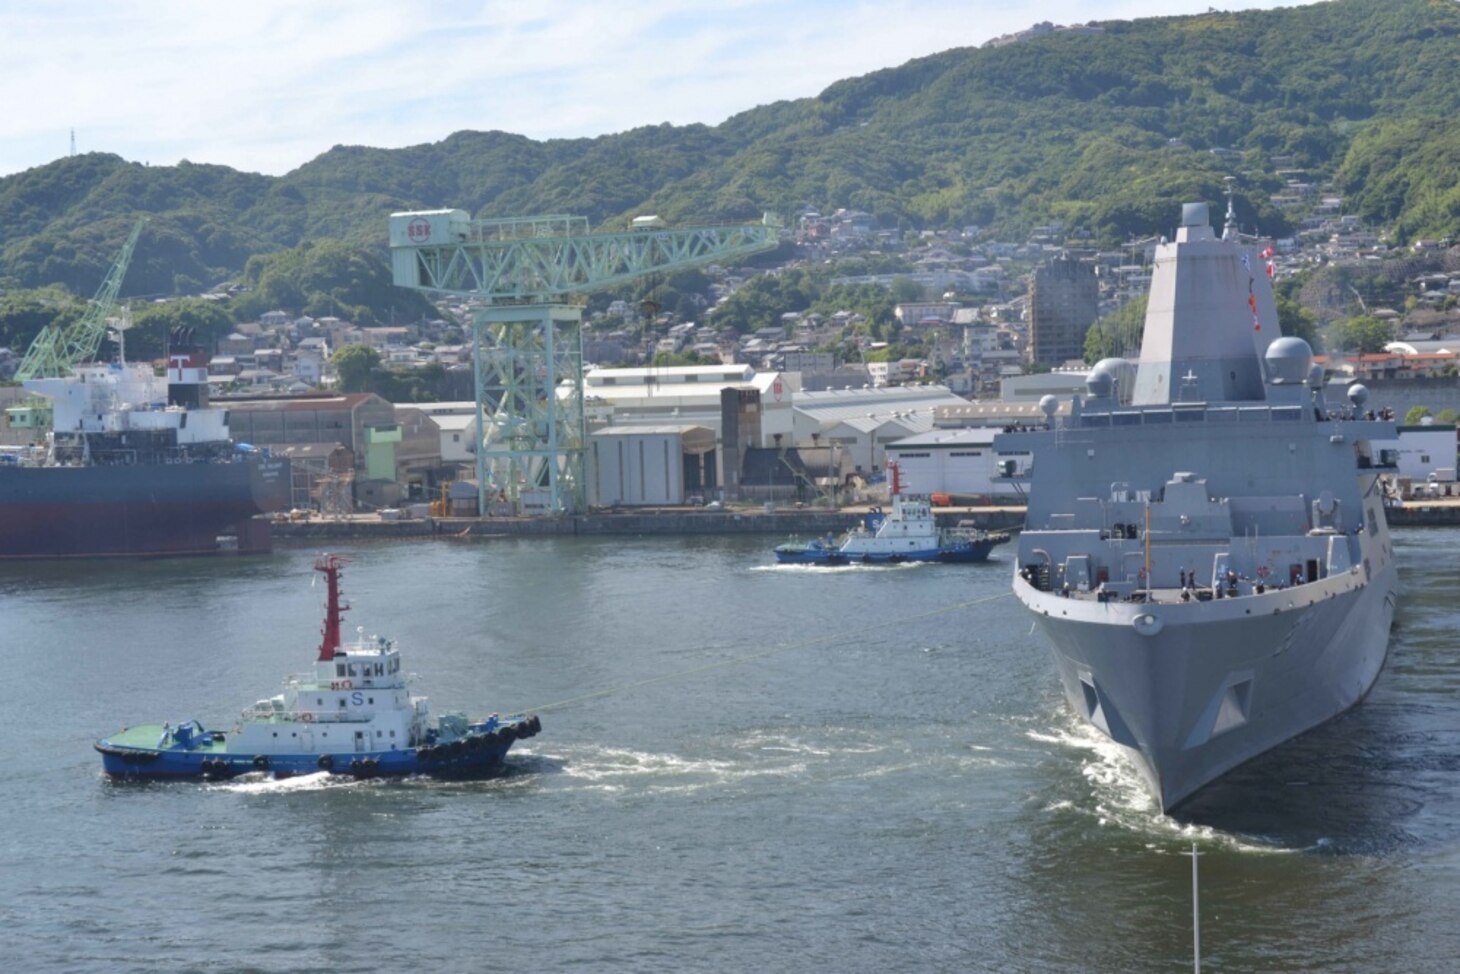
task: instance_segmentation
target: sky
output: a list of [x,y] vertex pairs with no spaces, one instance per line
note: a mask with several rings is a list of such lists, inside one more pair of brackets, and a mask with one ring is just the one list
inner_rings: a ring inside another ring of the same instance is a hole
[[832,83],[956,47],[969,47],[1047,19],[1058,24],[1206,12],[1215,3],[1228,10],[1293,6],[1298,0],[659,0],[210,0],[0,0],[0,177],[45,164],[71,152],[104,151],[157,166],[190,160],[280,176],[339,144],[392,148],[438,141],[459,130],[500,130],[540,139],[604,135],[650,124],[715,124],[758,105],[816,95]]

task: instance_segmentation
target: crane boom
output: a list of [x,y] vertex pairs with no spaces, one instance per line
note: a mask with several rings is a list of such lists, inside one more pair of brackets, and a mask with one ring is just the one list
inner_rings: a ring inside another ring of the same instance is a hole
[[650,275],[746,256],[773,248],[777,240],[776,227],[760,224],[647,229],[590,234],[585,217],[556,215],[500,220],[471,221],[462,209],[392,214],[390,226],[394,282],[401,286],[487,299],[495,303],[520,302],[542,303],[623,283]]
[[104,280],[81,318],[69,327],[64,329],[53,323],[44,327],[30,346],[16,373],[17,380],[63,377],[70,374],[72,368],[94,357],[106,332],[107,321],[127,271],[135,245],[147,220],[139,218]]

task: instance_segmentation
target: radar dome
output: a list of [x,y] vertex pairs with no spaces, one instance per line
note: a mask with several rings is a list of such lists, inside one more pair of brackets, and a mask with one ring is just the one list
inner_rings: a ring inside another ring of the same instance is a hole
[[1120,382],[1126,364],[1122,358],[1106,358],[1101,360],[1091,369],[1086,381],[1087,391],[1092,398],[1109,398],[1113,396]]
[[1362,408],[1369,396],[1369,390],[1363,385],[1359,383],[1354,383],[1348,387],[1347,394],[1348,398],[1355,408]]
[[1313,362],[1313,353],[1310,345],[1303,339],[1289,336],[1277,339],[1270,344],[1265,354],[1265,359],[1269,381],[1274,384],[1304,384],[1308,378]]
[[1039,406],[1041,412],[1049,419],[1053,419],[1054,415],[1058,412],[1059,406],[1058,399],[1053,395],[1047,394],[1040,399]]

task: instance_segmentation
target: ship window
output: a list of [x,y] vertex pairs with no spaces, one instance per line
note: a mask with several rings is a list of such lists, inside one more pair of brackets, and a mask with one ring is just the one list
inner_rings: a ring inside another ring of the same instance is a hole
[[349,675],[354,676],[359,675],[358,670],[357,664],[351,663],[349,666]]
[[367,699],[368,703],[373,705],[374,701],[372,696]]
[[392,729],[389,733],[390,738],[395,738],[397,733]]
[[338,702],[340,708],[343,709],[347,706],[347,700],[342,696]]
[[346,676],[346,667],[344,663],[339,663],[336,668],[337,676],[342,677]]
[[322,698],[317,698],[315,703],[319,706],[322,706]]
[[384,674],[384,665],[381,663],[376,663],[374,669],[375,675],[379,676]]
[[278,737],[278,732],[273,732],[272,736],[276,738]]

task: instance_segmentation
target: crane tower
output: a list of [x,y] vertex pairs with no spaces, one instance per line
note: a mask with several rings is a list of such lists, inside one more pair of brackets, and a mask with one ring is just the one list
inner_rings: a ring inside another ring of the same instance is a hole
[[[109,327],[109,317],[128,269],[135,246],[148,218],[142,216],[137,221],[99,288],[79,320],[64,329],[54,322],[43,327],[30,345],[15,374],[16,381],[69,376],[74,367],[94,358]],[[51,407],[49,401],[41,397],[32,397],[20,405],[6,410],[10,427],[39,430],[51,424]]]
[[585,445],[581,309],[574,296],[647,276],[754,254],[774,247],[777,233],[768,219],[761,224],[668,229],[658,223],[624,232],[592,233],[585,217],[560,215],[473,221],[465,211],[449,209],[391,214],[389,227],[395,285],[473,300],[472,334],[477,432],[475,448],[479,512],[486,513],[493,498],[508,502],[516,513],[575,513],[586,508]]

